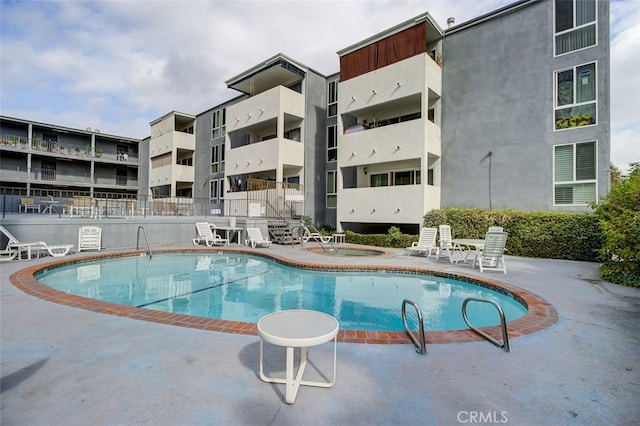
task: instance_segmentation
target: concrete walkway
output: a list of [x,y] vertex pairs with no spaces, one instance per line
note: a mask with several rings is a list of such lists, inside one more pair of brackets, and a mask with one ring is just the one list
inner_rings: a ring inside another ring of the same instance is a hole
[[[486,277],[521,287],[548,300],[558,310],[559,323],[541,332],[512,339],[510,354],[486,342],[428,345],[426,356],[418,355],[412,345],[370,345],[338,343],[338,380],[332,389],[301,387],[295,405],[284,404],[284,386],[264,383],[258,378],[258,337],[176,327],[118,317],[50,303],[22,293],[8,282],[10,273],[52,258],[1,264],[1,425],[301,425],[440,425],[502,423],[517,425],[634,425],[640,418],[640,369],[637,358],[640,347],[640,291],[602,282],[593,263],[507,257],[509,274],[485,273]],[[393,252],[391,256],[362,259],[363,263],[416,266],[480,275],[469,267]],[[332,344],[310,350],[310,378],[331,370]],[[356,262],[317,254],[295,248],[273,246],[278,255],[316,262]],[[277,374],[282,372],[284,354],[272,347],[265,362]]]

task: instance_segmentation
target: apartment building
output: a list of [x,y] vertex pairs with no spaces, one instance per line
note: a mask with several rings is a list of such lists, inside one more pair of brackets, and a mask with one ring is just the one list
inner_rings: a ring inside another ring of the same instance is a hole
[[[312,217],[314,224],[361,232],[385,232],[394,225],[406,232],[416,234],[427,211],[447,207],[582,212],[608,192],[610,155],[609,50],[609,2],[596,0],[522,0],[458,25],[452,17],[444,30],[427,12],[338,51],[341,69],[327,76],[281,52],[224,81],[233,94],[228,100],[194,116],[173,111],[150,123],[150,138],[142,141],[2,117],[2,140],[27,142],[0,145],[2,186],[16,186],[27,190],[63,187],[90,192],[100,190],[138,191],[141,196],[195,198],[207,214],[270,218]],[[53,167],[56,180],[45,178]],[[47,150],[37,149],[45,139]]]
[[441,206],[493,209],[509,208],[514,209],[571,212],[585,211],[587,205],[609,192],[610,139],[609,64],[609,1],[540,0],[536,1],[521,1],[486,15],[447,29],[443,40],[442,179]]
[[0,116],[0,184],[6,193],[21,195],[68,197],[75,195],[92,195],[100,193],[120,194],[120,196],[137,195],[141,186],[139,175],[141,164],[139,139],[103,134],[97,129],[81,130],[4,116]]

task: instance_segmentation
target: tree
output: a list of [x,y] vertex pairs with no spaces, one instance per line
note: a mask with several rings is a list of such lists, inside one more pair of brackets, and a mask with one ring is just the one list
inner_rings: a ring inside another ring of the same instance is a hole
[[599,218],[605,240],[600,252],[604,262],[600,271],[603,278],[611,282],[619,284],[640,287],[640,162],[632,163],[629,174],[621,177],[619,182],[612,184],[610,193],[602,199],[601,203],[594,206],[595,213]]

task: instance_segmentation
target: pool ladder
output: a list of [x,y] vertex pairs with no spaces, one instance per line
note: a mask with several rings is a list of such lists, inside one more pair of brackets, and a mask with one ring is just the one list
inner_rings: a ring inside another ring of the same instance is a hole
[[[504,313],[498,303],[488,299],[468,297],[464,300],[462,306],[462,314],[465,322],[469,328],[493,344],[501,348],[507,352],[510,352],[508,336],[505,317]],[[466,308],[467,304],[472,301],[492,304],[497,310],[500,317],[503,340],[499,341],[490,336],[481,330],[473,326],[468,319]],[[405,329],[416,347],[417,353],[426,355],[426,347],[423,318],[420,308],[415,302],[409,299],[404,299],[402,305],[402,318]],[[419,328],[419,338],[417,338],[408,326],[406,315],[406,305],[411,304],[416,310]]]
[[140,250],[140,231],[142,230],[143,235],[146,243],[147,248],[147,252],[149,256],[150,260],[152,258],[152,254],[151,251],[146,232],[143,226],[138,226],[137,231],[137,237],[136,250]]
[[[426,355],[426,346],[424,328],[424,324],[422,314],[420,309],[418,305],[413,301],[409,299],[404,299],[402,303],[402,317],[404,326],[406,331],[416,347],[416,352],[420,354]],[[418,320],[419,328],[419,339],[413,334],[408,325],[406,315],[406,309],[407,303],[411,305],[415,308]]]
[[[511,352],[510,351],[506,322],[504,313],[498,303],[488,299],[470,297],[463,300],[462,309],[463,319],[469,328],[493,344],[501,348],[507,352]],[[488,303],[494,306],[497,310],[500,317],[503,341],[498,341],[481,330],[471,325],[467,316],[466,308],[469,301]]]

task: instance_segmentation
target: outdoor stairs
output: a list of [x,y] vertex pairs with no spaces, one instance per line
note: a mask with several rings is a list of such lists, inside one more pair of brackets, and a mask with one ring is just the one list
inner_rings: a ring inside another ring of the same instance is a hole
[[291,245],[300,244],[301,240],[300,236],[296,235],[293,231],[289,224],[285,221],[270,221],[268,225],[269,236],[272,241],[278,244],[285,245]]

